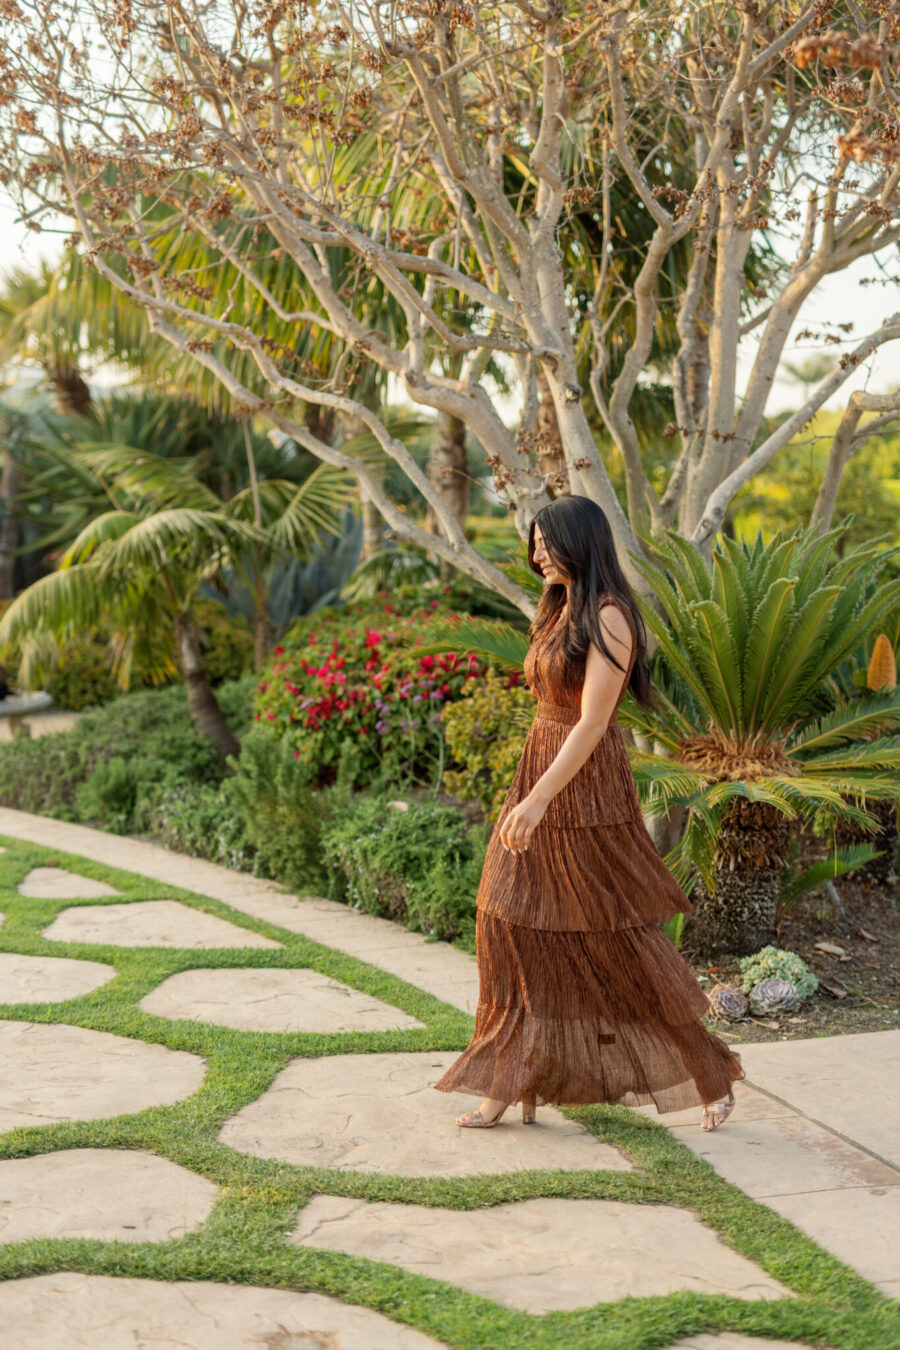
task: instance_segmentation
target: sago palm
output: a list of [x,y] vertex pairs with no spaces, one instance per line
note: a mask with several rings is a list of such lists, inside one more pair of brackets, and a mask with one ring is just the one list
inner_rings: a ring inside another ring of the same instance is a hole
[[868,822],[864,802],[894,797],[900,757],[900,694],[894,689],[853,700],[837,696],[829,675],[860,645],[898,601],[900,582],[880,579],[891,552],[877,541],[836,555],[834,543],[848,529],[845,522],[826,534],[776,534],[767,546],[760,535],[751,543],[721,538],[708,565],[698,550],[672,533],[655,545],[656,561],[634,560],[664,606],[665,618],[647,605],[643,616],[658,642],[666,674],[657,686],[658,708],[650,713],[626,698],[619,718],[655,749],[636,753],[631,763],[648,810],[666,811],[679,804],[687,808],[687,829],[670,862],[686,885],[696,865],[707,887],[698,897],[690,931],[697,946],[706,951],[746,953],[769,941],[793,833],[798,823]]
[[[769,940],[790,845],[797,823],[852,821],[872,825],[864,803],[894,798],[900,755],[900,695],[896,689],[851,699],[831,676],[899,602],[900,580],[879,580],[892,552],[875,543],[837,556],[833,546],[846,524],[816,538],[802,532],[747,543],[721,539],[708,565],[697,550],[674,534],[654,546],[658,561],[634,560],[660,599],[665,618],[648,605],[641,609],[660,646],[653,660],[657,709],[648,713],[627,694],[617,716],[648,749],[629,752],[647,817],[685,807],[686,825],[682,840],[666,857],[680,881],[692,893],[698,871],[709,894],[695,897],[694,938],[706,950],[753,951]],[[436,631],[422,655],[456,647],[521,669],[528,637],[508,624],[452,620]],[[528,569],[511,564],[523,584],[528,583]],[[834,856],[835,875],[844,869],[838,854]]]

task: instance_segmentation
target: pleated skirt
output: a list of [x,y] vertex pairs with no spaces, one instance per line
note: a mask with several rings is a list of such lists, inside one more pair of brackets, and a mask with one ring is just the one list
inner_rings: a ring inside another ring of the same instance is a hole
[[701,1023],[709,1001],[684,960],[658,924],[691,906],[646,831],[619,727],[610,727],[591,759],[552,803],[523,853],[511,854],[500,843],[500,831],[507,814],[554,759],[573,717],[540,706],[521,760],[488,847],[477,898],[476,943],[479,989],[475,1031],[469,1046],[436,1084],[439,1091],[472,1093],[507,1102],[526,1100],[563,1105],[617,1102],[632,1106],[652,1104],[663,1113],[722,1098],[743,1074],[739,1056]]

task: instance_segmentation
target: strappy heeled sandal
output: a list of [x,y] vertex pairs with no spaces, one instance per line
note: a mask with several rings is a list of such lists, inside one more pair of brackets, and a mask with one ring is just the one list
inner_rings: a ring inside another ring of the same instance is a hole
[[[470,1128],[492,1128],[498,1124],[510,1104],[506,1103],[492,1118],[485,1118],[481,1113],[480,1109],[472,1112],[468,1112],[456,1118],[456,1124],[461,1127]],[[536,1109],[535,1098],[522,1101],[522,1116],[523,1124],[534,1124],[536,1119]]]
[[725,1122],[733,1110],[736,1102],[733,1092],[730,1092],[728,1097],[715,1102],[703,1105],[700,1126],[701,1130],[710,1131],[717,1129]]

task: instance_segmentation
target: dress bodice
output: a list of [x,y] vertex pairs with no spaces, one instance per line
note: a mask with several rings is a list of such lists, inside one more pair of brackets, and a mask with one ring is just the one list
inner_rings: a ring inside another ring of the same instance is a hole
[[[526,680],[539,703],[579,711],[583,678],[572,688],[567,688],[563,678],[564,664],[562,646],[567,612],[565,606],[554,623],[531,645],[525,658],[523,667]],[[631,615],[622,606],[617,606],[624,615],[632,634],[632,650],[626,666],[626,673],[609,723],[615,724],[617,711],[626,693],[636,654],[635,630]],[[604,595],[600,599],[605,602],[616,603],[613,597]],[[607,639],[610,650],[615,653],[617,644]]]

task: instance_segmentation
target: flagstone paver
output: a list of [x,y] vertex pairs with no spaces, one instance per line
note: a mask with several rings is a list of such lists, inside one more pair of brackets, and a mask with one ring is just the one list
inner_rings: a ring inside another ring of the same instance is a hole
[[[798,1114],[750,1121],[739,1117],[736,1109],[729,1119],[727,1129],[715,1132],[716,1138],[689,1126],[678,1126],[672,1131],[697,1154],[705,1158],[750,1196],[767,1200],[782,1195],[850,1188],[892,1187],[900,1185],[900,1173]],[[764,1168],[759,1166],[760,1158],[765,1160]]]
[[764,1202],[839,1258],[855,1268],[885,1293],[897,1298],[900,1293],[898,1250],[900,1246],[900,1184],[887,1187],[857,1188],[765,1197]]
[[18,893],[25,897],[48,899],[100,898],[122,894],[105,883],[74,873],[62,868],[50,866],[32,869],[18,887]]
[[279,948],[282,944],[171,899],[92,906],[81,906],[63,910],[43,933],[49,940],[130,947],[167,947],[197,949],[240,948]]
[[413,1329],[391,1321],[376,1312],[316,1294],[196,1281],[171,1283],[63,1272],[0,1282],[0,1350],[133,1350],[144,1345],[157,1350],[440,1350],[439,1343]]
[[900,1029],[791,1041],[740,1045],[740,1052],[749,1077],[757,1087],[864,1148],[894,1167],[900,1168]]
[[249,1031],[322,1033],[389,1030],[421,1027],[425,1024],[391,1006],[313,970],[248,969],[190,970],[170,977],[141,1000],[140,1006],[144,1011],[175,1019],[199,1020]]
[[82,1237],[113,1241],[164,1241],[182,1236],[206,1220],[215,1202],[217,1187],[207,1179],[147,1151],[81,1148],[0,1162],[0,1243],[31,1239]]
[[465,1130],[453,1125],[454,1116],[473,1106],[473,1098],[435,1092],[433,1085],[457,1055],[451,1052],[344,1055],[292,1060],[277,1076],[269,1090],[226,1122],[219,1136],[222,1142],[249,1154],[301,1164],[407,1176],[457,1176],[531,1169],[631,1170],[631,1164],[617,1149],[603,1143],[550,1107],[538,1110],[538,1124],[526,1127],[519,1121],[494,1131]]
[[469,1212],[322,1195],[314,1197],[302,1211],[291,1241],[299,1245],[347,1253],[397,1265],[412,1273],[447,1281],[501,1304],[535,1314],[569,1310],[630,1296],[658,1296],[683,1290],[748,1299],[789,1297],[791,1292],[766,1275],[758,1266],[728,1248],[690,1212],[670,1206],[632,1205],[615,1201],[540,1198]]
[[116,975],[116,969],[108,964],[73,959],[23,955],[15,953],[0,953],[0,1003],[60,1002],[79,997],[100,987]]
[[203,1081],[204,1065],[199,1056],[102,1032],[65,1025],[0,1020],[0,1132],[23,1126],[37,1126],[60,1121],[93,1120],[140,1111],[150,1106],[174,1103],[194,1093]]

